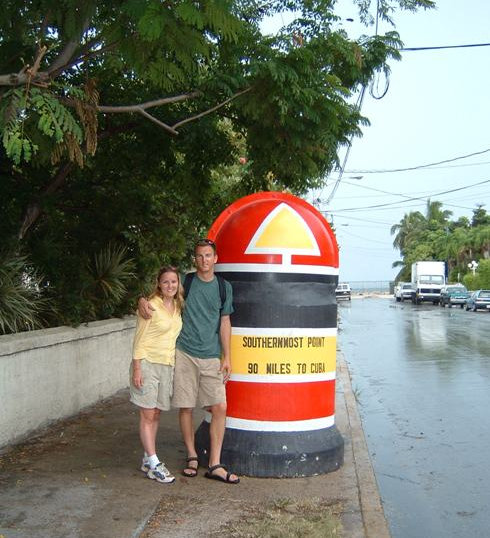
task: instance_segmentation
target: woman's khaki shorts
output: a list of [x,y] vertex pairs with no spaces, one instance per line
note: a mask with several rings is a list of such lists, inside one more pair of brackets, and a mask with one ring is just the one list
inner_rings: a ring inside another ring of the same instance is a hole
[[142,358],[141,363],[141,369],[143,380],[143,385],[140,390],[134,386],[132,381],[133,367],[131,362],[130,371],[130,401],[136,405],[143,408],[152,409],[157,408],[164,411],[171,409],[170,401],[173,391],[174,366],[150,362]]
[[225,386],[223,382],[223,375],[219,370],[222,362],[218,358],[204,359],[193,357],[177,348],[176,355],[174,381],[174,391],[172,401],[172,407],[183,408],[208,407],[220,403],[226,402],[226,395]]

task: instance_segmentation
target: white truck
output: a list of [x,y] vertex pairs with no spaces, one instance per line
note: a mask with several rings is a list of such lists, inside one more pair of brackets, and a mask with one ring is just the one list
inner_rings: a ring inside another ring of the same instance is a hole
[[419,261],[412,264],[411,271],[411,279],[412,291],[411,298],[413,304],[419,304],[425,301],[434,303],[439,305],[441,289],[444,285],[446,281],[446,266],[444,261]]

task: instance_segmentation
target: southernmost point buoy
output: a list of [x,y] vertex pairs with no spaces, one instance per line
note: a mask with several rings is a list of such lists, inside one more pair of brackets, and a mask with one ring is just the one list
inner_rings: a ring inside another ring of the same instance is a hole
[[[217,271],[232,284],[234,292],[234,307],[231,349],[232,374],[227,386],[227,418],[222,460],[237,474],[259,477],[290,477],[309,476],[334,471],[342,465],[344,442],[335,425],[335,393],[337,310],[335,290],[338,279],[338,248],[334,235],[324,217],[307,202],[289,194],[263,191],[240,199],[227,208],[213,223],[208,236],[216,242],[218,253]],[[209,415],[196,431],[196,442],[201,461],[206,461],[209,433]]]

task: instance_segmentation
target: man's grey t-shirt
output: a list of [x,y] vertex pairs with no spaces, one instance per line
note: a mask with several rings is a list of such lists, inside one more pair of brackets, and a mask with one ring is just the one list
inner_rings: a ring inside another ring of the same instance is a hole
[[231,284],[225,280],[226,292],[226,299],[220,314],[221,302],[217,277],[209,282],[202,281],[196,274],[191,284],[183,312],[183,328],[177,340],[177,347],[188,354],[198,358],[221,358],[221,347],[219,335],[219,329],[220,315],[228,315],[233,313],[232,301],[233,301]]

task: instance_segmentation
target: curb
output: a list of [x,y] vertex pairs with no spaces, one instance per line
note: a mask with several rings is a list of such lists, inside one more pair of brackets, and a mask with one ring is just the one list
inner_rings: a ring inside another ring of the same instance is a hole
[[350,429],[355,468],[357,478],[362,519],[366,538],[390,538],[391,536],[384,512],[379,492],[362,425],[355,396],[352,387],[349,369],[342,352],[337,352],[337,375],[342,384]]

